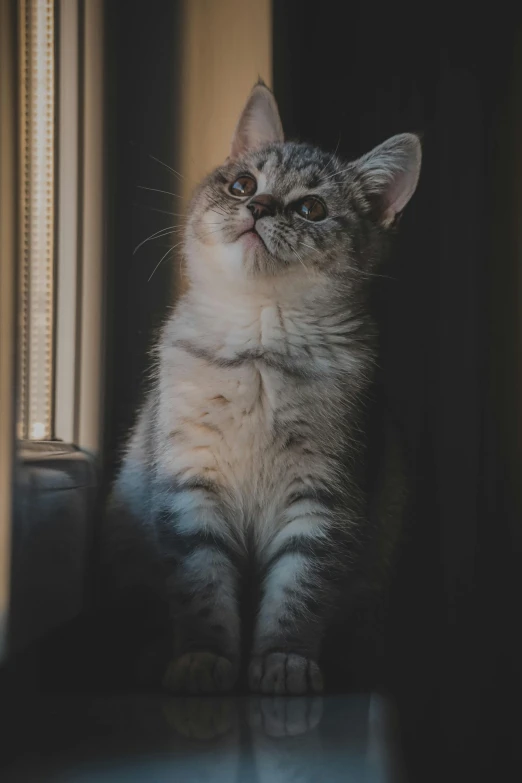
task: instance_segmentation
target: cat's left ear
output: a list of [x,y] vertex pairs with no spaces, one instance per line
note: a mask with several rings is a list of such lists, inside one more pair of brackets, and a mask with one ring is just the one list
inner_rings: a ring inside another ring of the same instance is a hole
[[261,80],[252,90],[237,124],[231,146],[230,158],[236,158],[248,152],[271,143],[284,142],[284,136],[281,122],[275,98],[270,90]]
[[355,162],[352,174],[363,189],[365,197],[371,202],[373,215],[383,226],[390,226],[408,203],[416,189],[420,173],[422,153],[419,136],[406,133],[392,137]]

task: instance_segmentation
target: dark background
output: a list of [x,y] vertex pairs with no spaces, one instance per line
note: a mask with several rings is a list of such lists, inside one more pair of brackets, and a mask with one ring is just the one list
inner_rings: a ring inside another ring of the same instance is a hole
[[[393,591],[392,614],[384,657],[385,686],[397,703],[410,780],[510,780],[520,766],[520,715],[522,530],[520,520],[522,453],[522,352],[519,307],[521,286],[522,128],[522,12],[508,12],[499,5],[484,11],[435,6],[416,12],[390,4],[274,0],[274,87],[287,136],[315,143],[350,160],[396,132],[413,131],[423,135],[424,162],[419,187],[402,220],[394,251],[375,294],[383,344],[382,359],[386,390],[403,423],[412,471],[412,508]],[[176,192],[176,181],[151,155],[176,168],[175,148],[179,85],[176,75],[178,3],[165,0],[107,2],[106,31],[108,238],[108,325],[105,451],[103,477],[106,486],[113,475],[119,451],[147,384],[148,353],[176,290],[176,270],[166,261],[147,282],[169,240],[148,243],[133,257],[135,245],[170,222],[170,216],[154,210],[179,211],[176,198],[140,189],[140,185]]]
[[[423,10],[422,19],[392,4],[308,2],[287,0],[274,3],[274,88],[288,137],[310,141],[352,159],[396,132],[415,131],[423,135],[424,163],[418,192],[404,214],[396,247],[378,291],[386,387],[406,430],[414,491],[411,518],[394,590],[393,615],[386,654],[388,686],[398,702],[411,780],[441,780],[451,771],[460,780],[499,779],[512,768],[519,725],[514,709],[520,674],[519,624],[521,529],[516,503],[516,471],[520,469],[520,342],[517,309],[520,283],[518,225],[520,154],[520,14],[503,15],[453,8],[450,14]],[[110,321],[114,323],[108,393],[106,476],[112,475],[117,450],[143,392],[146,357],[175,286],[172,267],[165,263],[147,284],[160,252],[153,242],[132,258],[132,249],[142,239],[166,224],[165,216],[147,208],[175,210],[176,200],[138,190],[140,184],[175,191],[175,181],[149,158],[150,153],[171,165],[176,111],[174,69],[166,66],[175,50],[176,3],[153,1],[143,16],[138,2],[127,3],[124,21],[115,5],[107,4],[111,133],[109,152],[112,213],[110,223],[112,278]]]
[[119,457],[119,452],[147,385],[146,369],[149,363],[149,352],[167,311],[175,299],[176,274],[173,265],[166,262],[154,269],[172,240],[172,236],[146,243],[133,255],[138,243],[161,229],[180,222],[168,212],[182,213],[183,204],[178,198],[142,188],[154,188],[177,194],[179,182],[158,160],[171,167],[178,168],[174,155],[177,143],[176,116],[179,106],[180,87],[177,64],[180,48],[181,9],[177,0],[152,0],[146,4],[133,0],[125,2],[106,2],[106,55],[107,177],[108,196],[107,235],[108,284],[106,417],[104,478],[106,486],[110,481]]
[[517,321],[520,275],[518,175],[520,168],[520,13],[504,15],[455,6],[447,14],[434,5],[417,17],[397,4],[350,3],[342,18],[338,4],[302,2],[275,3],[274,36],[274,84],[286,132],[353,158],[396,132],[417,131],[423,136],[424,161],[419,188],[401,221],[400,235],[378,297],[386,386],[406,429],[414,484],[412,516],[396,581],[393,620],[388,646],[389,684],[399,703],[412,780],[500,779],[515,766],[516,702],[520,680],[519,628],[521,534],[512,483],[520,467],[520,325]]

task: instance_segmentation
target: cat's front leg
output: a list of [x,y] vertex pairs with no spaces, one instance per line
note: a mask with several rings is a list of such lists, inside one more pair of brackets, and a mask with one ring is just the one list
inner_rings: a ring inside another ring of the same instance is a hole
[[314,504],[313,511],[309,508],[302,516],[297,516],[275,536],[264,558],[261,602],[255,628],[252,656],[249,667],[249,686],[252,691],[268,694],[291,694],[320,693],[323,688],[323,680],[318,661],[324,631],[334,609],[339,589],[339,558],[332,532],[332,523],[328,511]]
[[208,482],[192,482],[191,486],[178,491],[169,499],[170,509],[161,514],[158,523],[167,569],[166,587],[171,616],[174,628],[174,657],[167,668],[163,680],[164,687],[172,692],[201,693],[225,692],[231,690],[237,679],[240,655],[240,625],[238,601],[239,562],[237,552],[227,533],[227,527],[219,501],[219,491]]

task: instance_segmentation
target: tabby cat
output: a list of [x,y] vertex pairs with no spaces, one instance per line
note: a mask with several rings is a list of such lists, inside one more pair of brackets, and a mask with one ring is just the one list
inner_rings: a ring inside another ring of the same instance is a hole
[[[365,592],[377,590],[390,555],[391,521],[385,508],[379,521],[369,520],[368,501],[358,477],[366,456],[364,412],[375,374],[377,330],[368,308],[369,284],[387,248],[397,219],[416,189],[421,160],[420,140],[412,134],[396,135],[353,163],[309,145],[285,141],[274,96],[262,82],[252,89],[235,131],[229,157],[196,188],[187,215],[183,251],[189,285],[164,326],[157,347],[154,382],[132,432],[112,494],[107,524],[106,555],[114,597],[137,584],[149,585],[168,605],[172,654],[163,674],[163,686],[173,692],[215,692],[233,689],[244,660],[251,691],[293,694],[322,691],[323,677],[318,661],[325,632],[342,602],[354,605]],[[256,606],[242,613],[244,592],[255,584]],[[244,627],[253,626],[246,642]]]

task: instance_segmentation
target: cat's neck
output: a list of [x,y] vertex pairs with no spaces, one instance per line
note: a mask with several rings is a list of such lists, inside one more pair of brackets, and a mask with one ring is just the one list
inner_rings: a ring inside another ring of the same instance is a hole
[[326,356],[329,365],[345,366],[347,360],[341,355],[353,342],[353,336],[360,326],[359,315],[350,313],[347,302],[328,279],[313,286],[303,284],[303,275],[298,275],[295,281],[253,280],[251,285],[240,282],[235,285],[212,290],[207,286],[193,286],[183,297],[168,328],[170,340],[202,345],[205,349],[226,362],[239,356],[276,354],[307,363],[320,359],[323,367]]
[[325,302],[332,304],[331,280],[317,276],[313,281],[303,279],[303,275],[290,275],[278,278],[243,279],[236,281],[225,281],[212,285],[203,284],[193,285],[187,293],[182,306],[194,319],[211,324],[215,330],[228,330],[258,321],[262,321],[268,311],[277,310],[281,315],[297,319],[308,316],[313,309],[319,318]]
[[233,328],[244,321],[249,323],[262,319],[265,311],[273,309],[298,319],[302,315],[308,317],[312,311],[319,321],[336,309],[346,314],[348,297],[341,289],[339,282],[316,267],[289,266],[280,270],[277,274],[246,275],[244,259],[239,256],[223,264],[218,253],[204,258],[205,263],[196,263],[190,246],[187,250],[189,288],[183,302],[183,310],[201,322],[211,322],[214,328]]

